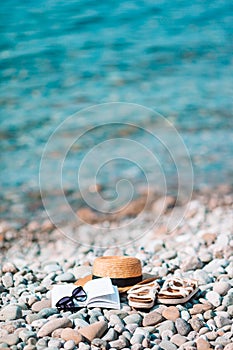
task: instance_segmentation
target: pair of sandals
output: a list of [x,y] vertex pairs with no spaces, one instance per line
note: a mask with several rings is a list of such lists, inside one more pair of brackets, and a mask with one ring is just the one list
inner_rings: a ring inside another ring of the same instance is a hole
[[134,308],[143,309],[148,309],[154,306],[156,297],[158,302],[165,304],[175,305],[184,303],[188,301],[198,290],[198,285],[197,281],[192,279],[173,277],[174,278],[166,279],[160,291],[160,286],[157,281],[153,278],[150,279],[137,284],[128,290],[128,297],[129,305]]

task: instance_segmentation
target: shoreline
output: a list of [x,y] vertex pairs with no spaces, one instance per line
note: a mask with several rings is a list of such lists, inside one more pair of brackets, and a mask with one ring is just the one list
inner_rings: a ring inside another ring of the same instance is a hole
[[[0,288],[2,297],[0,313],[0,342],[14,349],[24,348],[28,350],[43,349],[47,347],[88,350],[101,348],[106,349],[130,348],[139,350],[151,348],[155,350],[164,349],[202,350],[207,349],[231,350],[233,341],[233,208],[233,193],[230,187],[222,186],[222,190],[195,193],[182,221],[173,232],[168,233],[166,225],[169,214],[172,209],[169,205],[161,216],[160,224],[138,239],[133,235],[141,229],[135,224],[130,230],[126,227],[124,234],[128,234],[129,241],[127,245],[102,247],[94,243],[103,242],[105,237],[92,232],[87,224],[78,226],[84,245],[62,235],[48,220],[40,224],[32,221],[18,231],[0,222],[1,236]],[[75,314],[68,312],[60,312],[50,307],[50,295],[53,285],[59,283],[72,283],[90,273],[93,262],[98,255],[123,255],[136,256],[141,260],[143,273],[152,274],[162,281],[172,276],[184,278],[195,278],[199,285],[199,292],[187,303],[172,307],[156,303],[148,313],[134,310],[128,306],[127,299],[121,298],[121,310],[117,311],[101,309],[82,309]],[[100,339],[94,339],[91,343],[74,337],[80,327],[88,327],[102,319],[109,331]],[[70,338],[64,337],[61,329],[54,329],[43,333],[41,329],[52,321],[63,322],[69,329]],[[160,198],[153,203],[152,210],[144,214],[141,226],[145,225],[154,217]],[[109,222],[109,228],[122,222],[122,220]],[[113,318],[118,319],[117,325],[112,322]],[[13,315],[8,317],[9,306]],[[152,318],[150,326],[145,322]],[[137,338],[138,331],[142,336]],[[126,223],[128,219],[122,219]],[[121,328],[118,324],[121,320]]]

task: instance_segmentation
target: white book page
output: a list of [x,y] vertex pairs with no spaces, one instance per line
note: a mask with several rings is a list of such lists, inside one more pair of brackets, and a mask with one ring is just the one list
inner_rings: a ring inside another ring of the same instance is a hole
[[110,278],[109,277],[106,277],[102,278],[94,279],[90,281],[89,281],[85,284],[84,289],[86,291],[87,295],[87,305],[90,299],[91,300],[98,297],[98,299],[104,299],[104,296],[112,294],[115,292]]
[[106,295],[101,297],[101,296],[94,298],[93,298],[88,302],[88,306],[91,307],[98,307],[109,308],[120,309],[120,301],[119,294],[118,290],[116,286],[113,286],[114,292],[113,294]]

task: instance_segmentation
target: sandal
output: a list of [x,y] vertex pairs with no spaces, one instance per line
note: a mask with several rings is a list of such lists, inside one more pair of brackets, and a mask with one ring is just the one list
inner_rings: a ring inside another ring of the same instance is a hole
[[198,284],[196,280],[184,278],[185,279],[173,277],[165,281],[164,285],[163,285],[161,290],[158,294],[158,300],[160,303],[167,304],[179,304],[187,302],[193,295],[197,293],[198,289]]
[[127,293],[128,293],[128,297],[129,305],[132,307],[140,309],[147,309],[153,307],[157,293],[159,289],[160,288],[158,283],[156,282],[154,278],[147,280],[139,283],[129,289]]

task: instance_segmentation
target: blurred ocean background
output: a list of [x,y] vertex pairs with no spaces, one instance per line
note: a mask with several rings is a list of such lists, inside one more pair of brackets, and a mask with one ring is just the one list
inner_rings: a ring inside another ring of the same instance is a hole
[[[159,1],[69,1],[59,0],[23,1],[9,0],[1,2],[0,15],[0,102],[1,115],[0,144],[1,152],[0,195],[1,199],[0,212],[1,217],[30,215],[41,207],[35,203],[39,196],[38,174],[41,156],[47,140],[56,127],[70,115],[92,105],[107,102],[127,102],[139,104],[159,112],[171,121],[180,133],[190,153],[194,168],[194,184],[196,189],[226,183],[232,184],[233,122],[232,116],[233,106],[233,3],[227,0]],[[122,178],[122,169],[127,172],[127,163],[125,167],[119,165],[113,168],[116,178]],[[107,187],[111,187],[111,179],[105,172],[100,180]],[[75,171],[77,164],[71,159],[69,167]],[[141,174],[128,171],[128,176],[138,176],[139,183]],[[77,151],[82,155],[88,148],[88,144]],[[68,188],[71,192],[77,188],[72,182]],[[89,123],[88,119],[80,121],[84,128]],[[146,124],[142,114],[137,122]]]

